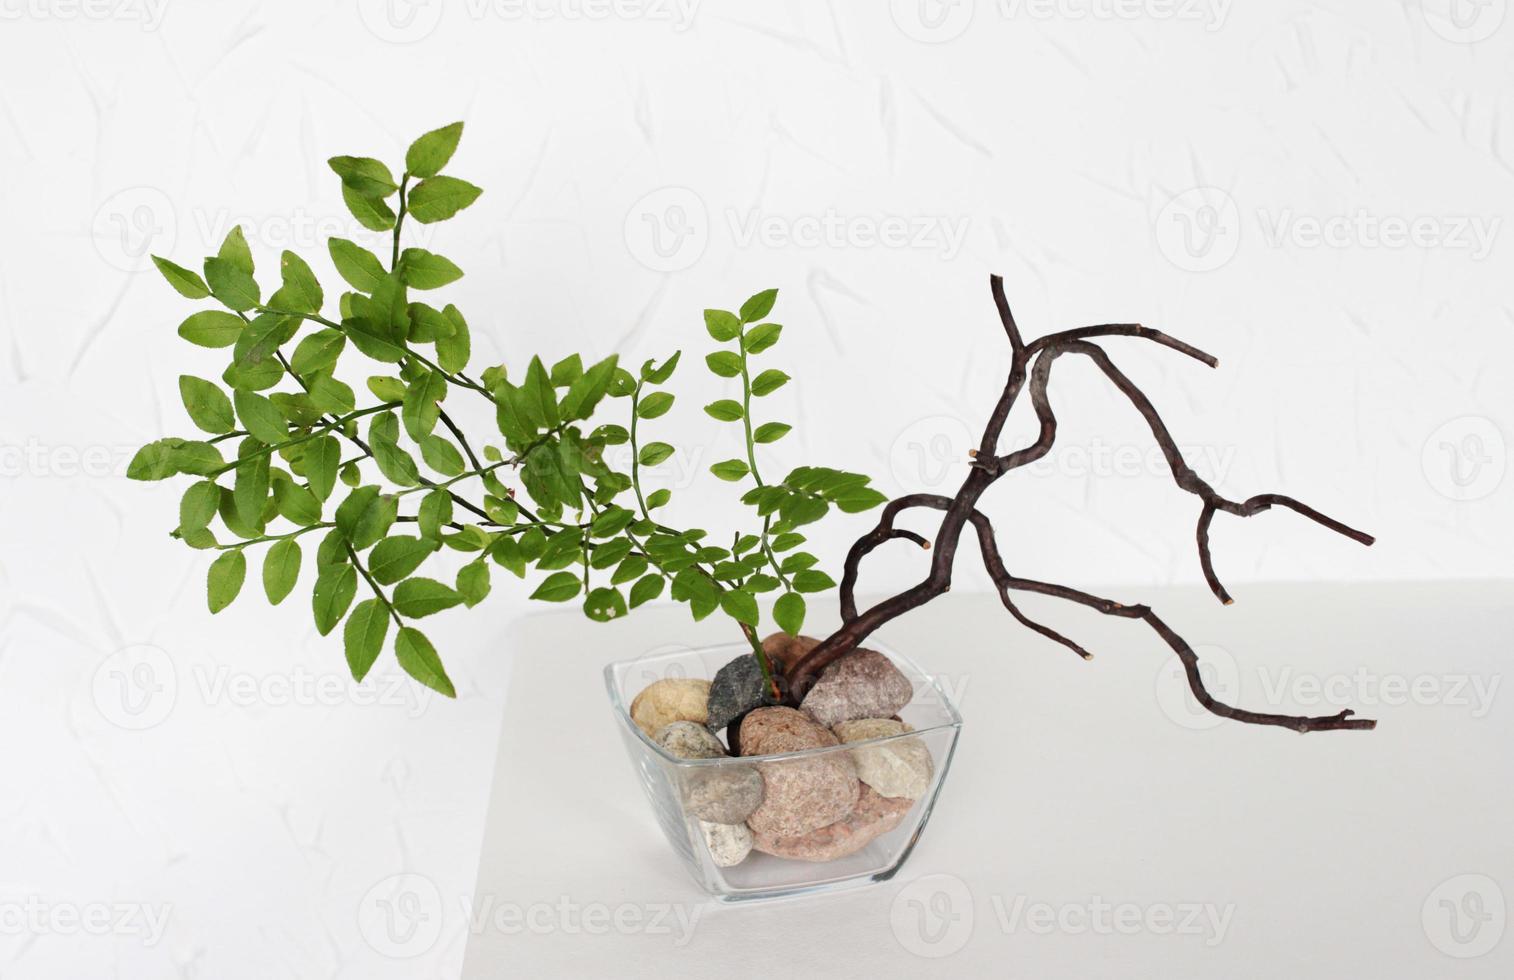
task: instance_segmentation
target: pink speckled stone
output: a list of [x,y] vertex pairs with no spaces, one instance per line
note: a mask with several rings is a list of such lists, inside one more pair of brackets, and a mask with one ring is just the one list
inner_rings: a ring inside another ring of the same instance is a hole
[[911,681],[881,653],[865,649],[858,649],[839,658],[823,671],[801,704],[801,708],[824,726],[830,727],[843,722],[857,719],[886,718],[894,715],[910,701],[913,691]]
[[[845,818],[853,809],[861,790],[849,752],[836,752],[814,757],[757,764],[765,787],[762,802],[746,819],[753,832],[781,838],[797,837]],[[803,713],[792,708],[775,706],[754,709],[741,721],[740,745],[744,756],[784,753],[840,745],[835,735]]]
[[885,798],[865,785],[851,814],[844,819],[799,836],[783,837],[754,830],[754,849],[781,858],[817,862],[831,861],[855,853],[877,838],[898,826],[913,806],[913,800]]

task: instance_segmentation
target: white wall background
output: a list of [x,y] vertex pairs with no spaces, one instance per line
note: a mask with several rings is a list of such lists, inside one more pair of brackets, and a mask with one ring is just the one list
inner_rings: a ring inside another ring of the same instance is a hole
[[[697,410],[721,385],[702,374],[700,310],[776,284],[786,339],[770,357],[798,380],[765,404],[797,427],[769,467],[812,461],[867,470],[889,491],[949,490],[1002,383],[1006,352],[985,281],[999,271],[1026,333],[1121,319],[1157,326],[1220,356],[1218,372],[1133,340],[1109,347],[1152,396],[1199,468],[1233,496],[1286,491],[1381,536],[1368,551],[1283,514],[1215,526],[1217,561],[1226,580],[1507,577],[1514,522],[1504,478],[1514,376],[1509,218],[1514,199],[1510,88],[1514,33],[1502,0],[1393,3],[1092,0],[855,4],[597,0],[217,4],[164,0],[0,0],[0,745],[0,972],[7,976],[420,976],[455,972],[462,945],[443,942],[419,964],[384,961],[365,941],[353,910],[386,875],[419,868],[460,895],[470,894],[507,662],[500,631],[527,607],[519,591],[435,630],[464,697],[435,706],[398,682],[365,691],[347,683],[338,645],[315,636],[299,597],[271,614],[252,593],[212,623],[201,592],[207,558],[168,541],[178,495],[123,479],[130,450],[159,435],[186,431],[175,380],[215,362],[173,335],[190,306],[142,266],[150,250],[192,266],[240,222],[264,268],[293,246],[330,279],[326,235],[358,236],[323,160],[339,152],[398,158],[414,134],[460,117],[468,128],[452,170],[487,189],[473,209],[425,234],[469,273],[450,293],[474,326],[476,364],[617,351],[634,361],[684,348],[680,403],[657,433],[674,444],[675,517],[727,529],[732,494],[703,468],[734,453],[732,437]],[[985,501],[1016,571],[1077,584],[1195,582],[1194,501],[1172,487],[1137,416],[1089,366],[1063,362],[1053,393],[1063,424],[1058,453],[1037,471],[1006,479]],[[67,926],[68,909],[173,904],[162,936]],[[866,584],[880,588],[915,575],[909,550],[880,556]],[[865,525],[857,518],[821,542],[831,556]]]

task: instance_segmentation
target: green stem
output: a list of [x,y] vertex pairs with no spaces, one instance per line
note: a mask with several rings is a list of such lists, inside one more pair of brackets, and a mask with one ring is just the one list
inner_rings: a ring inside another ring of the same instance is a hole
[[407,212],[407,189],[410,175],[407,171],[403,176],[399,189],[399,205],[393,233],[393,240],[391,266],[391,271],[397,270],[400,256],[401,229]]
[[[748,357],[745,341],[745,324],[743,324],[738,340],[743,397],[743,424],[749,469],[757,487],[765,486],[760,474],[755,453],[755,442],[751,416],[752,396]],[[792,591],[792,586],[770,546],[770,535],[772,519],[770,514],[764,518],[760,537],[761,549],[769,564],[786,591]]]
[[295,538],[314,530],[331,528],[337,526],[332,522],[322,522],[302,527],[292,532],[276,535],[266,535],[238,542],[214,546],[214,550],[238,550],[254,544],[272,542]]
[[638,439],[638,413],[641,393],[644,382],[639,379],[632,395],[632,408],[629,432],[629,441],[632,455],[631,470],[632,486],[641,512],[645,520],[651,520],[640,482],[639,444]]
[[392,603],[363,565],[359,556],[351,545],[347,544],[346,549],[352,563],[365,580],[370,588],[387,610],[398,628],[403,628],[404,624]]
[[353,412],[316,427],[304,435],[275,444],[265,446],[259,450],[225,465],[206,475],[209,479],[232,470],[242,463],[271,453],[279,449],[300,444],[325,434],[331,430],[357,418],[400,407],[400,402],[389,402]]

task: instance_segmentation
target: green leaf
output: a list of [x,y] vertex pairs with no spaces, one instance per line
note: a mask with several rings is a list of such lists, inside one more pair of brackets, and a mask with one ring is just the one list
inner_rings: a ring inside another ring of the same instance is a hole
[[296,525],[307,527],[320,523],[322,513],[321,503],[310,490],[286,478],[280,473],[281,478],[273,481],[272,486],[276,507],[279,514]]
[[797,591],[809,593],[820,592],[835,587],[835,581],[824,572],[813,569],[797,572],[793,577],[793,586]]
[[658,391],[652,393],[639,401],[636,414],[643,419],[652,419],[657,418],[667,413],[674,403],[674,396],[667,392]]
[[317,314],[321,310],[324,300],[322,288],[309,266],[301,257],[292,251],[286,250],[281,253],[280,267],[282,279],[280,298],[284,303],[293,304],[286,308],[291,312]]
[[453,589],[440,582],[425,577],[416,577],[400,582],[394,591],[393,604],[401,615],[412,618],[422,618],[463,603],[463,596]]
[[775,303],[778,292],[776,288],[762,291],[749,298],[740,308],[740,317],[744,323],[753,323],[766,317],[771,311]]
[[246,311],[258,305],[260,298],[260,291],[251,273],[229,260],[222,258],[210,258],[205,261],[205,278],[214,297],[231,309],[237,311]]
[[296,539],[289,538],[274,543],[265,555],[262,572],[265,593],[270,603],[276,606],[292,592],[297,580],[302,560],[302,552]]
[[231,431],[235,424],[231,402],[218,386],[211,382],[189,375],[180,375],[179,382],[181,399],[189,416],[197,427],[208,433],[219,434]]
[[663,591],[665,584],[665,580],[660,574],[652,573],[638,580],[632,587],[629,594],[629,606],[634,608],[657,598]]
[[461,179],[445,176],[438,176],[423,180],[408,193],[408,212],[419,222],[424,224],[448,219],[474,202],[482,192],[481,188]]
[[647,496],[647,507],[649,511],[665,505],[671,500],[671,491],[666,488],[660,488]]
[[328,374],[317,374],[309,383],[310,387],[308,398],[311,404],[319,411],[328,412],[335,416],[343,416],[353,411],[355,404],[355,394],[350,386]]
[[369,572],[376,581],[382,584],[393,584],[406,578],[440,547],[434,539],[397,535],[383,539],[375,546],[369,556]]
[[345,614],[355,596],[357,585],[357,573],[350,563],[325,565],[319,571],[312,595],[313,616],[318,633],[323,636],[328,635]]
[[291,366],[296,373],[305,376],[331,369],[336,363],[346,344],[346,337],[338,330],[326,328],[305,336],[296,347],[291,358]]
[[386,478],[402,486],[416,486],[419,482],[419,471],[414,459],[398,445],[399,424],[395,414],[391,411],[374,415],[369,426],[369,441],[375,463]]
[[204,442],[196,442],[175,438],[165,438],[146,445],[137,452],[128,466],[127,475],[129,479],[148,481],[161,480],[181,472],[208,475],[222,466],[223,462],[216,447]]
[[456,697],[455,688],[448,677],[434,648],[426,637],[418,630],[411,627],[406,627],[399,630],[396,641],[396,653],[398,661],[407,674],[424,685],[448,697]]
[[217,613],[228,606],[239,594],[245,579],[247,561],[240,547],[223,553],[211,564],[207,579],[208,603],[211,614]]
[[711,417],[721,421],[738,421],[744,417],[744,409],[740,403],[731,399],[720,399],[705,406],[704,411]]
[[635,518],[635,513],[628,509],[619,507],[614,507],[607,510],[593,521],[589,532],[591,537],[598,538],[606,538],[615,536],[625,529]]
[[354,288],[364,293],[373,293],[388,276],[380,261],[373,253],[348,240],[340,238],[330,238],[328,242],[328,250],[339,274]]
[[643,366],[642,373],[643,379],[652,384],[662,384],[669,380],[674,372],[681,356],[681,351],[677,351],[660,366],[654,366],[654,362],[650,360]]
[[454,328],[453,335],[437,339],[435,346],[439,365],[448,372],[455,373],[464,369],[469,361],[471,348],[470,334],[466,323],[460,312],[452,304],[444,308],[443,313],[451,322]]
[[736,352],[722,350],[707,355],[706,360],[707,365],[714,374],[723,377],[735,377],[741,373],[741,358]]
[[790,380],[790,376],[778,369],[769,369],[760,373],[751,383],[752,393],[757,396],[764,396],[780,388]]
[[286,419],[271,400],[252,391],[238,390],[233,393],[237,413],[248,433],[254,438],[269,445],[277,445],[289,439]]
[[755,627],[758,623],[758,608],[756,600],[751,594],[737,590],[727,590],[720,595],[720,607],[728,615],[740,622]]
[[152,260],[160,272],[172,287],[181,295],[190,299],[201,299],[210,295],[210,290],[198,274],[161,257],[153,255]]
[[490,570],[486,562],[481,559],[470,563],[459,570],[456,581],[456,590],[461,595],[469,608],[476,606],[487,597],[491,589]]
[[181,323],[177,331],[181,338],[201,347],[212,348],[223,348],[233,345],[241,334],[244,325],[242,320],[233,314],[217,310],[194,313]]
[[787,532],[778,535],[771,540],[770,545],[771,550],[778,552],[788,551],[804,543],[806,539],[801,533]]
[[580,593],[582,583],[578,576],[570,572],[563,571],[554,573],[546,578],[531,595],[530,598],[544,601],[559,602],[568,601]]
[[395,498],[382,496],[377,486],[362,486],[352,491],[337,508],[335,519],[338,528],[354,549],[361,551],[373,545],[384,537],[394,522],[398,504]]
[[622,560],[611,579],[611,584],[618,585],[640,578],[650,565],[646,559],[638,555],[630,555]]
[[645,466],[655,466],[672,456],[675,451],[673,446],[664,442],[653,442],[641,447],[638,456],[638,462]]
[[841,510],[846,513],[858,513],[872,508],[888,501],[887,496],[875,489],[865,486],[847,487],[830,495],[829,499]]
[[570,420],[588,419],[608,391],[618,366],[618,356],[613,355],[593,365],[570,384],[561,401],[560,412],[562,418]]
[[453,508],[452,497],[448,491],[439,489],[429,492],[422,500],[418,514],[418,526],[422,536],[433,540],[439,538],[442,526],[452,521]]
[[459,450],[447,438],[433,434],[422,437],[418,442],[423,461],[434,471],[445,476],[458,476],[465,472],[466,464]]
[[463,270],[449,260],[441,256],[420,248],[406,248],[402,254],[400,267],[401,273],[407,285],[417,289],[432,289],[442,287],[458,280],[464,275]]
[[390,619],[388,609],[379,598],[372,598],[362,601],[355,607],[344,628],[344,650],[352,677],[359,682],[363,680],[380,654],[386,637]]
[[747,463],[738,459],[731,459],[713,464],[710,468],[710,472],[717,477],[728,482],[738,481],[745,477],[750,471]]
[[205,528],[214,517],[218,508],[221,496],[220,488],[212,481],[199,481],[190,486],[181,498],[179,510],[179,529],[181,533]]
[[711,309],[705,309],[704,318],[707,331],[712,338],[719,342],[726,342],[736,338],[741,332],[741,321],[736,315],[727,311]]
[[[242,522],[250,527],[258,525],[261,521],[270,488],[270,461],[267,452],[240,460],[235,467],[233,498],[235,512]],[[255,441],[249,439],[242,442],[242,451],[246,453],[249,444],[256,445]]]
[[336,156],[328,160],[328,165],[341,179],[344,185],[363,197],[385,198],[399,189],[387,166],[380,161],[372,158],[347,156]]
[[362,195],[344,183],[342,189],[342,198],[349,211],[365,229],[381,232],[391,230],[395,225],[397,217],[394,211],[382,198]]
[[340,443],[334,436],[320,436],[306,444],[303,457],[304,473],[312,491],[319,500],[324,501],[329,498],[334,487],[338,468],[340,464]]
[[442,170],[455,152],[463,130],[463,122],[459,121],[426,133],[412,143],[406,153],[406,170],[411,175],[424,178],[434,176]]
[[217,257],[243,272],[250,277],[255,271],[253,259],[248,243],[240,225],[232,227],[224,239],[218,251]]
[[803,625],[806,613],[806,603],[802,596],[794,592],[788,592],[778,598],[773,608],[773,617],[778,626],[790,635],[798,635]]
[[746,333],[742,344],[748,354],[758,354],[773,346],[778,340],[782,329],[781,325],[773,323],[762,323]]
[[531,418],[543,428],[551,428],[557,425],[560,420],[554,389],[547,371],[539,357],[533,357],[528,368],[525,381],[521,388],[524,399],[524,405]]
[[351,318],[343,321],[342,330],[360,352],[375,360],[386,363],[399,363],[405,359],[407,352],[404,346],[396,341],[382,328],[365,319],[359,318]]
[[446,380],[440,373],[427,371],[409,385],[404,399],[402,413],[405,429],[412,439],[419,441],[434,430],[440,415],[440,402],[446,398],[448,388]]
[[627,611],[626,601],[617,588],[599,587],[590,591],[584,600],[583,609],[586,617],[597,622],[606,622],[625,615]]

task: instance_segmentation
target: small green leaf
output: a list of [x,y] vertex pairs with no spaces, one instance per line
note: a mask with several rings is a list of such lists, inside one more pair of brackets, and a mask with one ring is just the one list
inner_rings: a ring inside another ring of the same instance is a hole
[[230,260],[222,258],[210,258],[205,261],[205,278],[214,297],[231,309],[239,312],[249,310],[258,305],[260,298],[260,291],[252,274]]
[[248,433],[260,442],[270,445],[278,445],[288,439],[288,428],[285,418],[272,401],[261,395],[251,391],[237,390],[232,394],[237,413]]
[[448,697],[456,697],[455,688],[448,677],[434,648],[426,637],[418,630],[411,627],[406,627],[399,630],[396,641],[396,656],[401,666],[410,676],[426,686]]
[[434,471],[445,476],[458,476],[465,472],[466,464],[459,450],[447,438],[434,434],[423,436],[418,442],[423,461]]
[[307,263],[293,251],[285,250],[281,255],[280,267],[282,279],[280,298],[283,302],[293,304],[288,308],[290,312],[317,314],[323,305],[324,298],[321,286]]
[[813,569],[797,572],[793,577],[793,586],[797,591],[809,593],[825,591],[835,586],[834,580],[824,572]]
[[398,188],[387,166],[380,161],[372,158],[347,156],[336,156],[328,160],[328,165],[341,179],[344,185],[361,196],[382,198],[394,193]]
[[181,338],[199,346],[209,348],[223,348],[234,345],[241,333],[244,325],[242,320],[233,314],[217,310],[194,313],[181,323],[177,332]]
[[677,351],[660,366],[653,367],[653,361],[649,360],[643,367],[642,376],[647,382],[654,384],[662,384],[669,380],[674,372],[681,356],[681,351]]
[[655,466],[672,456],[675,451],[673,446],[664,442],[653,442],[641,447],[638,456],[638,462],[645,466]]
[[671,498],[671,491],[666,488],[660,488],[647,496],[647,506],[648,510],[656,509],[667,504]]
[[342,189],[342,198],[349,211],[363,227],[369,230],[381,232],[391,230],[394,226],[398,217],[393,210],[382,198],[362,195],[344,183]]
[[634,608],[657,598],[665,588],[665,580],[660,574],[652,573],[638,580],[632,587],[629,594],[629,606]]
[[674,396],[666,392],[657,391],[638,401],[637,416],[644,419],[653,419],[668,413],[674,402]]
[[754,323],[766,317],[771,311],[775,303],[778,292],[776,288],[762,291],[749,298],[740,308],[740,315],[743,323]]
[[[235,465],[233,494],[234,510],[242,522],[249,527],[257,526],[261,522],[270,487],[270,461],[267,453],[261,453],[241,460]],[[250,444],[256,446],[255,440],[243,440],[241,452],[246,452]]]
[[242,228],[238,225],[231,228],[219,248],[217,257],[250,276],[255,272],[251,251]]
[[769,422],[758,426],[752,435],[755,443],[764,444],[775,442],[790,432],[792,427],[786,423],[776,422]]
[[417,577],[400,582],[394,592],[393,603],[400,615],[412,618],[422,618],[463,603],[464,599],[458,592],[442,583],[429,578]]
[[328,249],[339,274],[354,288],[364,293],[373,293],[387,279],[387,274],[380,261],[373,253],[348,240],[340,238],[331,238],[328,242]]
[[246,558],[241,548],[224,552],[210,566],[207,579],[208,603],[211,614],[217,613],[228,606],[238,595],[245,579],[246,569]]
[[841,510],[846,513],[858,513],[872,508],[888,501],[887,496],[875,489],[865,486],[846,487],[830,495],[829,499]]
[[368,434],[374,461],[383,475],[388,479],[402,486],[416,486],[419,482],[419,470],[412,456],[398,445],[399,423],[393,411],[373,415]]
[[704,318],[707,331],[714,340],[721,342],[726,342],[736,338],[741,332],[741,321],[736,315],[727,311],[711,309],[705,309]]
[[446,380],[440,373],[429,371],[411,383],[405,395],[402,412],[405,429],[411,438],[418,441],[433,431],[439,419],[441,409],[439,403],[446,398],[448,388]]
[[422,500],[418,514],[418,526],[422,536],[432,540],[440,538],[441,527],[452,520],[453,503],[449,491],[439,489],[429,492]]
[[179,529],[181,533],[206,528],[217,512],[221,497],[221,490],[214,482],[206,480],[195,483],[186,490],[180,502],[179,515]]
[[482,192],[480,188],[466,181],[454,177],[438,176],[423,180],[409,192],[408,201],[409,213],[420,223],[431,223],[449,218],[473,203]]
[[441,311],[450,320],[455,331],[449,336],[440,338],[434,343],[439,365],[446,371],[454,373],[464,370],[469,360],[471,348],[470,334],[465,320],[455,306],[449,305]]
[[778,598],[773,608],[773,617],[778,626],[790,635],[798,635],[802,628],[806,613],[806,603],[802,596],[794,592],[788,592]]
[[262,571],[263,583],[266,596],[271,604],[278,605],[290,594],[297,581],[302,559],[301,548],[295,539],[289,538],[274,543],[265,555]]
[[730,399],[720,399],[705,406],[704,411],[713,418],[722,421],[737,421],[742,419],[745,413],[741,403]]
[[613,507],[602,514],[593,521],[589,531],[591,537],[598,538],[606,538],[615,536],[625,529],[635,518],[634,512],[625,508]]
[[738,459],[731,459],[713,464],[710,468],[710,472],[717,477],[728,482],[734,482],[743,479],[750,471],[747,463]]
[[286,478],[276,479],[272,484],[276,507],[279,514],[296,525],[307,527],[317,524],[321,519],[321,503],[310,490]]
[[335,416],[343,416],[353,411],[355,404],[355,394],[350,386],[328,374],[317,374],[309,384],[308,400],[317,410],[330,413]]
[[423,178],[436,176],[448,162],[457,148],[464,126],[463,122],[459,121],[426,133],[412,143],[406,153],[406,170],[410,175]]
[[736,352],[722,350],[707,355],[706,360],[707,365],[712,372],[721,377],[735,377],[741,373],[741,358]]
[[357,585],[357,573],[350,563],[326,565],[320,569],[313,591],[312,602],[315,625],[320,635],[327,636],[345,614],[355,596]]
[[[562,419],[589,419],[597,405],[607,393],[617,369],[618,356],[612,355],[595,364],[572,381],[561,401],[560,412]],[[677,355],[672,360],[676,362]]]
[[406,284],[416,289],[432,289],[442,287],[460,279],[464,273],[458,266],[444,257],[420,248],[407,248],[402,252],[400,270]]
[[434,539],[398,535],[386,538],[375,545],[369,556],[369,572],[376,581],[382,584],[392,584],[407,578],[431,555],[437,550],[438,544]]
[[582,583],[578,576],[570,572],[563,571],[554,573],[544,580],[529,598],[545,601],[558,602],[568,601],[580,593]]
[[469,608],[476,606],[487,597],[491,589],[490,570],[486,562],[481,559],[470,563],[459,570],[456,581],[456,590],[461,595]]
[[196,273],[159,256],[153,255],[152,260],[160,272],[172,287],[183,296],[190,299],[201,299],[210,295],[209,289],[200,276]]
[[790,380],[790,376],[778,369],[769,369],[760,373],[751,383],[752,393],[757,396],[764,396],[780,388]]
[[235,424],[231,402],[220,388],[213,383],[190,375],[180,375],[179,382],[181,399],[189,416],[197,427],[208,433],[219,434],[231,431]]
[[161,480],[181,472],[208,475],[222,466],[223,462],[215,446],[202,442],[187,441],[179,438],[164,438],[143,447],[135,454],[127,469],[127,478],[135,480],[152,481]]
[[303,456],[304,474],[312,491],[319,500],[324,501],[329,498],[334,487],[338,468],[340,464],[340,443],[334,436],[320,436],[308,443]]
[[727,590],[720,595],[720,607],[728,615],[740,622],[749,626],[756,626],[758,622],[758,608],[755,598],[748,593],[737,590]]
[[361,551],[373,545],[385,536],[392,525],[397,514],[397,502],[395,498],[382,496],[377,486],[364,486],[354,489],[336,509],[335,520],[338,528],[354,549]]
[[617,588],[599,587],[590,591],[584,600],[583,609],[586,617],[597,622],[606,622],[625,615],[627,611],[626,601]]
[[778,340],[782,329],[781,325],[773,323],[762,323],[746,333],[743,342],[744,348],[748,354],[758,354],[772,347]]
[[355,607],[344,628],[344,650],[352,677],[359,682],[363,680],[380,654],[386,637],[390,619],[388,609],[379,598],[372,598],[362,601]]
[[305,336],[296,347],[291,358],[291,366],[297,374],[304,376],[328,370],[334,367],[346,344],[346,337],[338,330],[327,328]]

